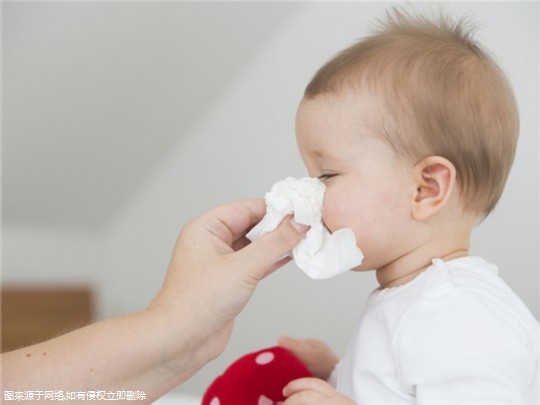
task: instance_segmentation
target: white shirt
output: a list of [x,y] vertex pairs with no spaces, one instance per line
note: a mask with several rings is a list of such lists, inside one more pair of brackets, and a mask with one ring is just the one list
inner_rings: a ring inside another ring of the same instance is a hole
[[432,266],[409,283],[390,289],[374,291],[368,300],[366,308],[344,357],[337,367],[337,390],[355,400],[358,405],[401,404],[437,405],[478,404],[492,405],[501,404],[540,404],[539,342],[540,336],[540,325],[523,303],[497,275],[497,268],[478,257],[465,257],[445,262],[435,258]]

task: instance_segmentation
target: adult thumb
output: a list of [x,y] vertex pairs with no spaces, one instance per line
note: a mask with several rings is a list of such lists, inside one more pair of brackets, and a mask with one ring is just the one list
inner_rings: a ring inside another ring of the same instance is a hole
[[310,227],[295,222],[293,218],[287,218],[276,229],[264,235],[241,250],[243,263],[242,267],[249,272],[251,277],[260,280],[285,263],[282,259],[289,254],[296,245],[301,242]]

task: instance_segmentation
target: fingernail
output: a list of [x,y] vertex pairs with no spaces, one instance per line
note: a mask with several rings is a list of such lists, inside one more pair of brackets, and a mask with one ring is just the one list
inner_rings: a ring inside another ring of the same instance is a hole
[[282,395],[286,397],[290,396],[288,395],[289,393],[286,385],[282,390]]
[[294,220],[294,218],[291,218],[290,222],[298,231],[302,233],[306,233],[309,229],[310,227],[306,225],[299,223]]

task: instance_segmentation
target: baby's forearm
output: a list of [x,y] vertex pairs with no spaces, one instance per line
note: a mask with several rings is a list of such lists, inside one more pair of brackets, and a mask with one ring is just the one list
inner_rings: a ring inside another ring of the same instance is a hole
[[[194,374],[203,364],[195,359],[191,354],[176,348],[188,347],[191,345],[182,343],[183,339],[189,340],[190,336],[176,336],[166,330],[168,323],[164,322],[148,311],[144,311],[96,323],[51,340],[3,354],[3,391],[20,392],[54,391],[75,392],[101,391],[106,393],[122,391],[137,393],[142,401],[136,403],[150,403]],[[183,325],[186,330],[191,330],[190,325]]]

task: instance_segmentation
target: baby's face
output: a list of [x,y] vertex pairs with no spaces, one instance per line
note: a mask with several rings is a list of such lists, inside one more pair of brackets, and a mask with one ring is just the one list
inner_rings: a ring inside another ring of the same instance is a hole
[[365,253],[364,263],[355,270],[377,269],[407,252],[407,231],[412,222],[410,209],[415,189],[412,165],[397,157],[392,148],[374,132],[376,120],[381,119],[382,108],[377,107],[373,98],[356,94],[325,94],[301,102],[297,112],[296,131],[299,149],[310,176],[320,178],[327,186],[323,208],[323,221],[331,232],[341,228],[353,228],[358,246]]

